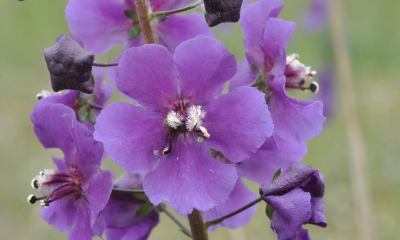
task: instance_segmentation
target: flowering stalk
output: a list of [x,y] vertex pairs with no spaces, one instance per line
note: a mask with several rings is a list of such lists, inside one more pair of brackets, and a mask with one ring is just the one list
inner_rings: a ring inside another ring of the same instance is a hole
[[262,200],[263,199],[259,198],[255,200],[241,208],[231,213],[217,219],[210,221],[206,222],[205,225],[207,229],[210,226],[215,225],[220,223],[226,219],[227,219],[245,210],[258,203],[262,201]]
[[155,32],[149,18],[148,8],[149,4],[148,0],[135,0],[136,5],[140,23],[145,43],[148,44],[157,44],[158,42],[157,38],[155,36],[154,32]]
[[163,203],[162,203],[157,206],[173,221],[180,227],[182,232],[187,236],[191,238],[192,238],[191,232],[181,223],[180,223],[178,219],[177,219],[168,211]]
[[203,216],[201,212],[195,209],[194,208],[192,213],[188,215],[188,218],[190,225],[192,233],[192,239],[195,240],[208,240],[208,236],[207,229],[205,226]]
[[204,2],[201,0],[193,4],[188,6],[177,9],[167,11],[163,11],[155,12],[150,15],[153,17],[166,17],[172,14],[183,12],[188,10],[193,9],[201,5]]

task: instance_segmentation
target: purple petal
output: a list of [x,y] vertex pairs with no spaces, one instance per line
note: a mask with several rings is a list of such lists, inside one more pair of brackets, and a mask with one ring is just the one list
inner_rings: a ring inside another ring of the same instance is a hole
[[64,35],[68,35],[69,36],[73,39],[80,45],[81,45],[82,48],[84,48],[84,44],[80,39],[73,35],[69,34],[61,34],[61,35],[57,37],[56,42],[58,42]]
[[[250,191],[243,183],[239,178],[232,192],[227,200],[222,204],[208,211],[203,213],[206,221],[210,221],[224,216],[231,213],[240,208],[253,201],[257,198],[257,194]],[[211,231],[215,231],[217,227],[222,226],[228,227],[233,229],[244,226],[251,220],[256,210],[257,206],[255,205],[232,217],[225,220],[221,223],[217,225],[214,225],[208,228]]]
[[57,167],[60,172],[66,172],[68,171],[68,167],[65,162],[64,159],[57,158],[53,157],[53,161]]
[[70,229],[73,227],[77,213],[77,206],[76,199],[74,195],[69,195],[51,203],[51,205],[47,208],[41,208],[41,216],[48,224],[53,226],[56,230],[61,231],[65,231]]
[[265,26],[264,34],[262,42],[261,47],[266,58],[267,70],[268,71],[275,76],[279,76],[284,74],[286,66],[286,49],[287,43],[292,33],[296,26],[296,24],[292,22],[288,22],[280,19],[274,18],[269,18]]
[[71,90],[69,90],[65,92],[66,93],[58,94],[58,93],[54,95],[45,97],[41,99],[40,99],[38,104],[41,104],[46,102],[49,103],[59,103],[68,106],[72,108],[73,104],[75,103],[78,98],[79,94],[79,91]]
[[180,8],[194,1],[192,0],[152,0],[151,3],[152,10],[155,12],[155,11],[159,11],[172,10]]
[[255,71],[252,68],[246,58],[244,58],[238,65],[237,72],[234,77],[230,80],[229,88],[229,92],[239,87],[244,86],[248,86],[254,82],[255,82],[257,75]]
[[143,188],[143,182],[144,176],[143,174],[139,174],[125,173],[125,174],[115,181],[114,186],[121,189],[138,188]]
[[274,208],[273,215],[271,221],[271,229],[278,234],[278,240],[290,240],[297,236],[303,224],[307,223],[311,216],[311,211],[310,194],[305,192],[300,189],[295,189],[282,196],[267,196],[263,198],[268,204]]
[[263,39],[263,35],[266,22],[271,17],[277,17],[283,7],[283,3],[277,0],[264,0],[257,2],[250,5],[243,11],[240,21],[242,25],[242,31],[243,33],[246,51],[246,57],[250,63],[255,63],[262,70],[264,66],[264,54],[261,48],[261,44]]
[[272,121],[266,103],[265,105],[264,94],[254,88],[248,87],[241,87],[231,92],[220,96],[204,107],[206,113],[203,125],[208,131],[210,138],[205,138],[204,141],[210,148],[220,151],[226,158],[235,163],[246,159],[256,152],[256,151],[272,133],[273,127]]
[[83,188],[84,195],[90,204],[91,211],[90,214],[90,220],[91,226],[93,226],[98,216],[105,206],[110,196],[113,187],[113,183],[114,175],[112,171],[104,171],[98,170],[98,173],[92,177],[91,181],[85,184]]
[[90,222],[90,211],[87,205],[88,203],[84,201],[80,201],[78,205],[78,209],[74,228],[68,232],[68,240],[91,240],[93,235],[93,233]]
[[293,190],[294,189],[301,186],[313,173],[315,171],[311,167],[300,163],[292,163],[289,167],[287,171],[281,176],[273,182],[265,185],[262,185],[260,189],[260,194],[264,196],[273,195],[281,195]]
[[164,201],[168,201],[169,205],[176,210],[178,214],[190,214],[194,208],[200,211],[206,211],[226,201],[234,186],[237,180],[237,174],[233,165],[220,163],[211,157],[208,147],[203,143],[199,143],[196,138],[190,135],[188,136],[179,135],[177,140],[172,143],[172,150],[170,154],[162,156],[158,165],[154,170],[146,175],[144,182],[144,189],[151,202],[156,205]]
[[163,118],[157,113],[145,108],[137,107],[127,103],[119,102],[110,104],[107,108],[103,109],[97,119],[95,126],[95,130],[94,137],[103,143],[106,150],[115,163],[121,166],[125,171],[135,173],[148,173],[152,168],[156,161],[155,150],[162,150],[166,142],[167,137],[169,133],[163,126]]
[[292,240],[312,240],[308,232],[308,230],[301,228],[299,232],[298,231],[298,235]]
[[284,173],[292,162],[300,162],[305,154],[307,153],[307,146],[305,142],[289,142],[273,135],[272,137],[268,138],[260,149],[249,159],[235,165],[239,175],[240,176],[259,184],[270,183],[274,174],[278,169],[282,168]]
[[34,130],[39,140],[45,148],[58,148],[62,150],[64,154],[66,164],[71,168],[75,169],[80,172],[81,176],[84,178],[90,177],[99,167],[102,159],[103,151],[103,147],[101,143],[94,140],[91,131],[82,124],[77,121],[75,113],[72,109],[64,105],[51,103],[37,104],[30,116],[34,126]]
[[327,223],[324,210],[324,203],[322,197],[316,198],[318,197],[311,197],[311,206],[312,212],[311,217],[308,223],[316,225],[321,227],[324,228],[327,226]]
[[148,44],[140,47],[135,47],[127,49],[119,62],[117,69],[117,77],[116,81],[118,89],[142,105],[154,109],[168,108],[170,104],[170,100],[176,98],[178,94],[178,81],[175,70],[174,62],[170,53],[165,47],[158,45]]
[[129,30],[132,26],[132,21],[125,16],[124,11],[126,8],[120,1],[116,0],[70,0],[66,8],[66,17],[70,30],[87,45],[88,50],[96,54],[104,54],[113,46],[128,41],[128,34]]
[[322,198],[324,194],[325,190],[325,180],[323,175],[321,174],[316,170],[315,170],[313,174],[308,180],[307,182],[303,183],[302,190],[311,194],[312,214],[311,218],[309,222],[311,224],[317,225],[324,228],[328,225],[327,224],[324,212],[324,203]]
[[269,97],[268,104],[274,124],[275,124],[274,133],[278,136],[289,141],[300,141],[298,142],[309,140],[318,135],[321,131],[326,118],[322,115],[323,109],[322,101],[301,101],[291,98],[286,94],[285,87],[285,76],[277,77],[269,83],[275,93]]
[[[128,227],[122,228],[106,228],[106,236],[108,240],[144,240],[148,239],[148,237],[152,229],[158,224],[159,220],[159,215],[156,210],[152,210],[149,214],[143,217],[138,221],[134,224]],[[135,216],[130,216],[133,217]]]
[[214,38],[203,36],[199,36],[187,41],[178,46],[174,55],[174,59],[178,73],[180,87],[183,97],[199,104],[214,96],[219,95],[224,87],[226,82],[233,77],[237,69],[235,57],[229,53],[223,44]]
[[200,35],[208,36],[212,37],[213,36],[209,28],[204,20],[204,15],[199,13],[192,13],[187,15],[173,15],[169,16],[166,20],[158,24],[157,27],[160,44],[168,48],[168,50],[172,53],[174,52],[177,46],[183,42]]

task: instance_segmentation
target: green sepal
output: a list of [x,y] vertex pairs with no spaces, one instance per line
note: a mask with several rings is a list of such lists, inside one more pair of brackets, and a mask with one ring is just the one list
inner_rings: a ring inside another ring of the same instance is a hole
[[265,212],[266,212],[267,217],[271,220],[273,215],[274,209],[273,207],[268,204],[267,204]]
[[80,122],[83,122],[87,119],[89,111],[90,111],[90,107],[87,105],[86,105],[82,107],[78,110],[78,118]]
[[95,124],[96,122],[96,116],[93,111],[93,109],[89,110],[88,113],[87,118],[90,123]]
[[135,215],[135,218],[138,218],[146,215],[150,212],[153,207],[153,205],[149,202],[145,202],[144,204],[140,205],[140,206],[137,211]]
[[138,15],[136,11],[129,9],[125,10],[124,9],[124,13],[127,18],[133,20],[135,22],[139,22]]
[[272,179],[272,183],[274,181],[279,177],[280,177],[280,176],[282,172],[282,168],[278,169],[274,174]]
[[138,24],[134,26],[130,29],[129,34],[129,40],[135,39],[135,38],[139,36],[141,32],[141,28],[139,24]]
[[95,85],[95,80],[93,74],[92,73],[90,79],[91,77],[91,82],[94,87]]

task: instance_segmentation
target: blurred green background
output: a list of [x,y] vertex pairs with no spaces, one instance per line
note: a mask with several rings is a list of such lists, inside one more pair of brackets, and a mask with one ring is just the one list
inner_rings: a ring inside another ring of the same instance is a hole
[[[61,152],[54,150],[45,150],[35,137],[29,115],[36,102],[35,95],[43,89],[50,89],[50,81],[43,55],[43,50],[52,45],[59,34],[69,33],[64,15],[64,9],[68,0],[49,0],[33,1],[1,0],[0,5],[0,82],[0,177],[0,239],[66,239],[66,233],[59,233],[41,219],[39,214],[40,206],[27,204],[26,197],[31,193],[30,180],[45,167],[53,167],[51,155],[61,156]],[[400,71],[399,45],[400,41],[400,4],[395,0],[359,0],[343,1],[345,13],[346,33],[351,55],[360,121],[367,152],[368,175],[370,184],[375,239],[399,239],[398,229],[400,222],[400,132],[398,126],[400,122],[400,83],[399,79]],[[349,165],[349,154],[343,115],[337,93],[335,101],[338,105],[334,116],[328,121],[322,134],[309,142],[309,152],[303,161],[319,170],[326,176],[327,188],[325,198],[325,204],[328,226],[325,230],[314,226],[307,226],[313,239],[357,239],[353,207],[358,203],[352,201]],[[327,63],[333,63],[333,54],[330,43],[329,25],[322,31],[315,33],[308,32],[299,24],[294,34],[288,53],[295,52],[300,54],[302,63],[317,68]],[[211,239],[251,240],[256,239],[277,239],[269,227],[269,222],[264,213],[264,204],[259,204],[257,213],[251,222],[244,228],[232,231],[223,227],[210,235]],[[150,239],[187,239],[169,219],[161,214],[161,222],[151,234]],[[279,18],[300,23],[302,14],[310,4],[310,0],[286,0],[284,9]],[[220,33],[218,37],[226,43],[229,50],[236,55],[238,60],[243,58],[244,52],[240,30],[240,25],[235,24],[233,35],[226,36]],[[109,55],[99,57],[103,61],[111,61],[121,48],[117,47]],[[119,168],[108,159],[104,166],[121,173]],[[257,186],[249,184],[253,190],[257,192]],[[121,99],[114,95],[113,100]]]

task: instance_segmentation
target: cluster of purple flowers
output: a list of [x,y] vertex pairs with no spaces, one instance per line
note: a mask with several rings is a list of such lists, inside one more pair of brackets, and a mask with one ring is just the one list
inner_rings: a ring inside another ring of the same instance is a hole
[[[88,239],[105,234],[108,239],[146,239],[159,220],[158,207],[164,200],[180,215],[190,214],[195,210],[203,212],[204,218],[210,222],[233,212],[257,198],[242,182],[242,177],[261,185],[260,195],[273,211],[270,227],[278,234],[278,240],[295,239],[310,239],[308,232],[301,226],[308,223],[326,227],[323,198],[325,183],[322,174],[308,166],[299,163],[307,151],[306,141],[320,133],[325,120],[321,101],[301,101],[290,97],[287,92],[293,90],[317,92],[319,87],[312,79],[316,72],[300,62],[297,54],[286,55],[286,45],[296,24],[276,18],[284,6],[279,0],[262,0],[241,10],[242,0],[228,1],[205,0],[197,2],[194,6],[204,6],[206,14],[169,15],[168,11],[185,7],[191,0],[151,0],[148,6],[149,18],[159,44],[144,44],[136,5],[134,0],[70,0],[66,10],[66,16],[72,35],[62,35],[54,46],[45,50],[45,58],[51,77],[53,91],[45,90],[38,94],[38,102],[31,115],[35,133],[45,148],[60,148],[64,154],[64,159],[53,158],[58,170],[46,169],[33,179],[32,186],[37,193],[28,197],[30,203],[39,201],[43,207],[41,217],[59,231],[68,231],[68,239]],[[223,22],[241,22],[247,56],[238,64],[222,43],[214,38],[209,28]],[[112,94],[112,85],[102,81],[107,72],[94,59],[94,54],[104,54],[116,44],[124,44],[123,52],[110,67],[108,76],[119,92],[134,103],[116,102],[106,105]],[[246,225],[251,219],[256,209],[254,205],[209,227],[212,232],[219,226],[234,228]],[[101,162],[107,155],[127,173],[113,183],[114,173],[100,169]],[[280,169],[288,170],[271,183],[275,172]],[[228,82],[230,92],[221,94]],[[131,192],[133,188],[144,193]]]

